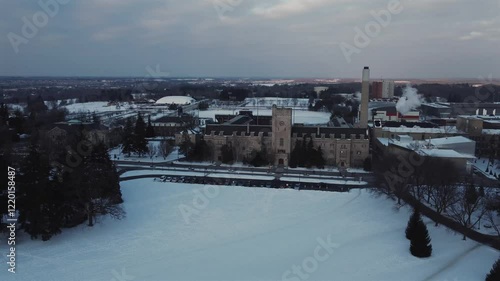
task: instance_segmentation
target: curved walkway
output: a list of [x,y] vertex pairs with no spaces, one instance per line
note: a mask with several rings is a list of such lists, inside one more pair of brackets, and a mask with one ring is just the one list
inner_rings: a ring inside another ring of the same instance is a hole
[[456,264],[466,256],[473,251],[480,247],[485,246],[477,242],[477,244],[476,245],[468,249],[464,252],[450,261],[437,271],[432,274],[425,279],[423,280],[426,281],[430,281],[432,280],[440,274],[454,266]]

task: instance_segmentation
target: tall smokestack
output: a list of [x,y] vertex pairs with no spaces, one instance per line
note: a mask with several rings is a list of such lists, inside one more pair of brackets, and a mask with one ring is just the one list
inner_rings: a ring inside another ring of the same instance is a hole
[[361,102],[359,112],[359,121],[358,126],[361,128],[367,128],[368,116],[368,111],[369,91],[370,75],[370,71],[368,66],[365,66],[362,73],[362,85]]

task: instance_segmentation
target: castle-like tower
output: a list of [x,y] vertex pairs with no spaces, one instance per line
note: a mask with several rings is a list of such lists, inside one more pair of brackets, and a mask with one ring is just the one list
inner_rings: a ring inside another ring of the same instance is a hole
[[272,109],[272,149],[274,156],[274,161],[275,165],[281,165],[288,166],[290,155],[291,146],[292,126],[292,108],[278,108],[275,104]]

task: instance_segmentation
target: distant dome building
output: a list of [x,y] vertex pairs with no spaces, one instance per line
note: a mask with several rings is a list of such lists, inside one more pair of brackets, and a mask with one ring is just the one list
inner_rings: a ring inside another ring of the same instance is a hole
[[180,105],[191,104],[196,101],[195,100],[195,99],[185,96],[168,96],[161,98],[155,102],[155,104],[160,105],[175,104]]

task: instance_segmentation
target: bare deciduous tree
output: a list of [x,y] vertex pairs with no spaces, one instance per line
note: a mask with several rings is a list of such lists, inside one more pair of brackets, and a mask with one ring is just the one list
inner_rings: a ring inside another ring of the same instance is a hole
[[119,220],[125,217],[125,212],[120,205],[113,202],[108,198],[95,198],[86,204],[89,226],[93,226],[97,216],[102,215],[102,216],[106,215],[110,215],[113,219],[117,219]]
[[165,159],[166,159],[171,152],[173,148],[168,142],[167,140],[162,140],[158,146],[158,150],[160,155]]
[[147,154],[152,161],[154,157],[157,154],[158,150],[158,149],[157,145],[152,144],[154,143],[149,143],[148,145],[148,149]]
[[[448,209],[459,201],[459,197],[457,196],[456,187],[451,185],[443,185],[432,189],[430,192],[430,202],[429,202],[438,214],[446,213]],[[434,223],[437,227],[438,222]]]
[[[497,234],[500,238],[500,196],[495,193],[497,192],[493,191],[487,191],[486,194],[486,203],[484,207],[485,209],[485,218],[491,227]],[[494,195],[489,195],[492,194]]]
[[[468,229],[473,229],[480,221],[486,212],[485,203],[485,197],[479,195],[477,191],[475,186],[471,184],[464,189],[458,192],[458,196],[459,200],[454,204],[450,206],[450,211],[449,213],[450,217],[463,226]],[[466,236],[464,232],[463,240],[466,240]]]

